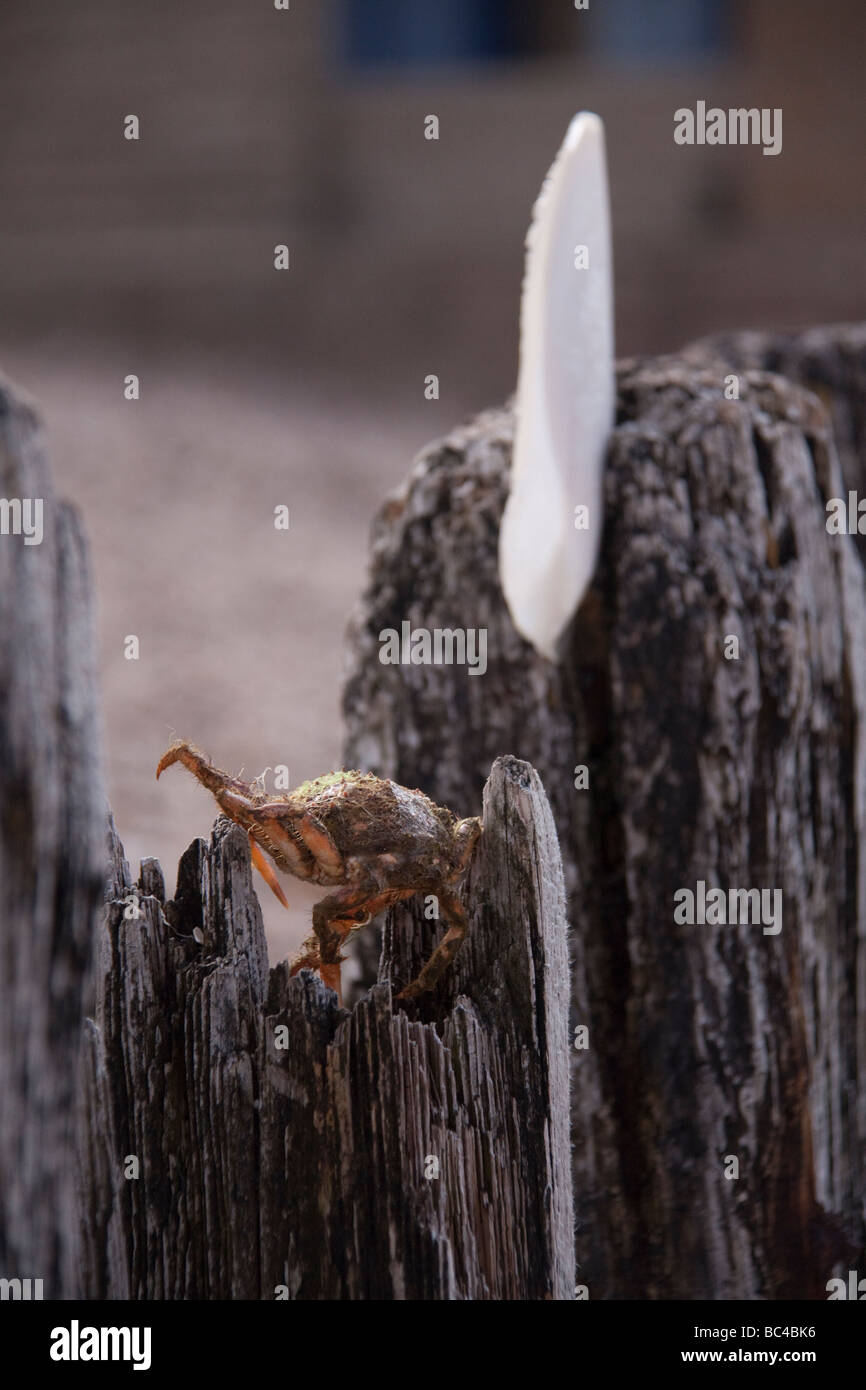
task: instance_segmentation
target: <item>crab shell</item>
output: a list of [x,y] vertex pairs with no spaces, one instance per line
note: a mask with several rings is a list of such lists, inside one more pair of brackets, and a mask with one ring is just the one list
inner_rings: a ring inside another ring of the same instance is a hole
[[292,967],[293,974],[306,965],[319,969],[331,985],[339,968],[339,948],[346,937],[387,906],[420,892],[436,894],[451,929],[415,982],[402,993],[406,998],[432,987],[466,935],[466,915],[451,886],[465,873],[482,825],[475,817],[462,820],[421,793],[367,773],[340,770],[304,783],[285,796],[272,796],[219,770],[193,745],[180,741],[168,749],[157,767],[157,777],[174,762],[183,763],[212,794],[225,814],[249,833],[255,863],[285,905],[285,898],[269,864],[257,850],[264,850],[278,867],[300,879],[341,890],[316,905],[313,914],[314,936],[308,940]]

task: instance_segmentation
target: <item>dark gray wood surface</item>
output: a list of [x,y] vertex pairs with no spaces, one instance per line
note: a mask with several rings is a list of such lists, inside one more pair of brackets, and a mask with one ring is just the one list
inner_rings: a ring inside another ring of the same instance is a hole
[[539,778],[527,765],[505,758],[493,768],[484,799],[484,831],[465,891],[472,923],[468,941],[434,995],[414,1006],[395,1002],[390,983],[405,984],[429,954],[432,923],[417,901],[393,917],[378,984],[350,1015],[309,970],[289,980],[285,964],[270,972],[244,832],[220,819],[210,844],[197,840],[181,862],[176,897],[166,904],[159,867],[149,860],[135,889],[118,844],[106,921],[100,931],[95,1015],[88,1030],[83,1178],[86,1294],[99,1298],[566,1299],[573,1296],[574,1262],[569,1138],[568,979],[564,893],[555,829]]
[[[43,544],[0,535],[0,1277],[44,1278],[46,1296],[264,1298],[569,1298],[577,1281],[595,1298],[822,1297],[830,1271],[862,1261],[866,1106],[864,802],[866,603],[856,538],[827,535],[824,502],[859,484],[865,411],[858,331],[824,329],[778,341],[749,336],[697,345],[683,357],[620,364],[618,420],[609,456],[601,565],[556,666],[537,657],[511,628],[496,578],[496,538],[507,489],[513,417],[493,410],[424,453],[403,493],[387,502],[374,535],[371,584],[353,623],[346,762],[420,788],[461,815],[485,812],[485,833],[465,888],[471,937],[434,996],[406,1006],[391,997],[428,955],[436,928],[418,901],[387,919],[378,983],[350,1015],[314,976],[269,969],[244,836],[224,823],[185,854],[172,901],[152,859],[135,885],[112,834],[106,917],[98,919],[106,861],[98,699],[86,550],[75,513],[54,499],[35,414],[20,394],[0,386],[0,496],[44,499]],[[487,628],[489,669],[381,665],[378,633],[407,619],[415,626]],[[782,892],[782,927],[677,924],[674,893],[698,885]],[[741,400],[724,399],[724,374],[739,371]],[[576,1025],[589,1026],[588,1049],[570,1046]],[[572,929],[567,956],[563,887]]]
[[27,545],[23,534],[0,534],[0,1277],[43,1280],[44,1297],[68,1296],[77,1286],[78,1264],[73,1118],[84,993],[96,912],[104,887],[105,816],[91,583],[86,547],[77,513],[54,496],[37,413],[22,393],[0,378],[0,499],[42,503],[42,543]]
[[[765,347],[698,346],[689,357],[620,363],[618,415],[607,462],[605,528],[599,569],[555,665],[537,656],[513,630],[496,576],[498,527],[507,489],[514,421],[510,408],[488,412],[422,452],[404,488],[387,501],[373,531],[370,583],[351,627],[352,664],[345,694],[346,762],[416,786],[465,815],[477,812],[486,766],[505,750],[534,764],[548,792],[561,843],[572,927],[572,1023],[589,1025],[589,1049],[574,1052],[572,1129],[579,1276],[599,1298],[728,1298],[821,1297],[834,1262],[862,1248],[866,1098],[866,972],[864,968],[864,715],[866,687],[863,578],[853,538],[827,534],[824,502],[845,489],[830,417],[818,396],[774,374],[740,367],[740,400],[725,399],[725,378],[736,355],[767,359]],[[481,678],[458,666],[383,665],[379,633],[408,619],[413,627],[486,628],[489,670]],[[707,886],[781,891],[783,930],[766,935],[761,925],[684,925],[674,921],[675,892]],[[851,329],[814,331],[809,377],[823,352],[832,408],[853,475],[866,376],[847,367]],[[589,787],[576,789],[574,769],[588,768]]]

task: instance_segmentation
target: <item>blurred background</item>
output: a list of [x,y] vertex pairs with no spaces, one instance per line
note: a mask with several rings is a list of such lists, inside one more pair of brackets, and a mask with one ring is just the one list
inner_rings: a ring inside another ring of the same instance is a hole
[[[172,734],[191,738],[234,774],[287,763],[293,783],[341,765],[340,693],[345,621],[364,580],[369,521],[419,448],[473,411],[501,401],[514,388],[523,243],[532,203],[573,113],[583,107],[601,113],[607,128],[615,243],[618,355],[669,351],[702,334],[732,327],[784,327],[865,317],[863,89],[866,12],[861,0],[591,0],[587,11],[560,0],[292,0],[288,12],[257,0],[3,0],[0,21],[0,367],[42,406],[58,490],[81,505],[91,539],[98,595],[110,798],[129,859],[158,855],[172,891],[176,861],[193,836],[208,833],[215,810],[206,793],[177,771],[156,786],[153,767]],[[754,148],[676,146],[674,110],[697,104],[784,108],[784,151],[775,159]],[[261,888],[273,961],[307,932],[313,892],[289,880],[289,915]],[[290,270],[274,270],[274,245],[289,246]],[[274,530],[274,507],[290,507],[290,531]],[[140,140],[123,139],[124,117],[139,117]],[[124,399],[124,378],[140,377],[140,400]],[[424,378],[439,376],[440,399],[425,400]],[[439,117],[439,141],[424,139],[426,116]],[[124,659],[126,636],[139,637],[140,659]]]

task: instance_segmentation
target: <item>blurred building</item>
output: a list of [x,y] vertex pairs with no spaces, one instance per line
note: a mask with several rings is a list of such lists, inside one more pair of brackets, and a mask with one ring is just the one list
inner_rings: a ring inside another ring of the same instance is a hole
[[[457,410],[499,399],[514,383],[522,245],[531,205],[572,113],[583,106],[601,112],[608,130],[616,246],[619,350],[666,350],[697,334],[738,325],[783,325],[866,316],[861,76],[866,45],[866,12],[860,0],[816,8],[804,0],[592,0],[584,12],[561,0],[292,0],[289,12],[243,0],[41,0],[5,0],[0,21],[0,298],[2,334],[75,353],[86,342],[136,344],[164,353],[218,354],[295,373],[329,374],[382,400],[419,390],[424,373],[436,371]],[[673,112],[698,100],[721,106],[783,107],[784,153],[768,159],[757,149],[675,146]],[[292,269],[283,275],[272,268],[275,244],[289,245]],[[140,117],[140,141],[123,139],[123,117]],[[427,114],[439,116],[440,140],[423,139]]]

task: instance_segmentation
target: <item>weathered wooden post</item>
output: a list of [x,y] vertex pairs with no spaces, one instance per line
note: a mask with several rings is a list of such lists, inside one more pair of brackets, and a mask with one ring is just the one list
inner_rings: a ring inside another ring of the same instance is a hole
[[390,982],[406,983],[429,953],[432,929],[421,906],[392,916],[378,983],[349,1015],[310,971],[289,980],[285,965],[270,971],[245,834],[221,820],[210,844],[196,841],[181,862],[176,899],[166,904],[159,866],[149,860],[136,888],[116,842],[109,908],[100,936],[95,1013],[87,1032],[86,1127],[83,1172],[86,1294],[98,1298],[570,1299],[575,1279],[568,1118],[568,979],[564,893],[554,824],[537,775],[526,765],[504,758],[493,768],[484,799],[484,832],[466,891],[472,923],[468,942],[434,996],[418,1007],[395,1003]]
[[0,1205],[0,1278],[40,1281],[43,1295],[112,1298],[570,1298],[574,1281],[568,1118],[568,981],[564,892],[554,824],[536,773],[511,758],[496,762],[487,788],[482,839],[467,887],[472,936],[436,994],[419,1005],[396,1004],[389,983],[420,967],[436,926],[420,908],[395,915],[378,986],[350,1015],[309,971],[291,980],[284,965],[270,972],[245,836],[225,822],[183,857],[175,897],[167,902],[160,867],[147,859],[135,884],[112,826],[107,846],[87,550],[73,513],[54,499],[34,410],[4,385],[0,394],[0,477],[6,504],[0,548]]
[[[866,1041],[864,854],[866,637],[863,577],[851,538],[827,534],[824,503],[844,489],[829,417],[815,396],[778,376],[742,369],[738,399],[725,399],[729,344],[672,358],[620,364],[617,419],[606,461],[605,527],[600,565],[558,664],[538,656],[515,632],[500,591],[496,543],[507,490],[514,421],[511,410],[491,411],[422,453],[405,487],[386,503],[373,533],[370,584],[352,629],[353,667],[346,690],[347,762],[408,783],[470,815],[478,808],[485,767],[506,748],[536,766],[548,791],[562,847],[572,927],[572,1023],[588,1025],[588,1049],[573,1052],[573,1149],[580,1277],[601,1298],[821,1297],[834,1260],[863,1245]],[[413,628],[486,628],[487,674],[467,681],[465,668],[382,664],[379,634],[407,620]],[[677,893],[767,889],[782,894],[782,929],[676,920]],[[835,410],[853,422],[864,419],[864,391],[844,397],[845,374],[838,372]]]
[[[843,480],[829,415],[811,392],[747,363],[772,359],[769,343],[700,344],[680,358],[620,365],[618,416],[607,459],[605,532],[600,565],[559,664],[539,658],[513,630],[499,590],[495,543],[507,488],[513,417],[493,411],[423,454],[404,492],[386,504],[374,538],[372,580],[353,631],[354,670],[346,692],[348,762],[416,786],[465,815],[484,809],[485,832],[466,887],[472,936],[435,995],[415,1007],[395,1003],[391,988],[414,974],[437,929],[420,904],[389,918],[376,987],[348,1014],[315,977],[269,969],[244,836],[224,823],[185,854],[172,901],[152,860],[135,884],[112,837],[106,918],[96,920],[105,857],[98,712],[85,549],[73,514],[54,501],[33,412],[4,385],[0,398],[0,463],[4,501],[42,500],[43,531],[0,536],[0,1276],[45,1279],[47,1296],[206,1298],[568,1298],[575,1284],[566,1110],[571,1058],[573,1168],[581,1281],[595,1298],[820,1297],[837,1259],[862,1260],[866,1136],[864,994],[866,599],[854,538],[827,532],[825,502],[857,484],[865,407],[855,330],[820,330],[821,354],[785,338],[777,355],[810,382],[819,374],[846,464]],[[487,628],[487,673],[476,681],[457,668],[381,664],[378,634],[406,620],[415,628]],[[702,901],[757,893],[759,915],[738,923],[676,915],[683,893]],[[572,929],[569,979],[557,823]],[[724,376],[734,366],[740,398],[725,398]],[[26,513],[5,507],[5,532]],[[75,1192],[75,1117],[81,1166]]]
[[[841,469],[843,490],[856,490],[862,500],[866,495],[866,325],[855,323],[813,327],[789,333],[746,331],[720,335],[696,342],[684,355],[688,362],[726,372],[743,369],[773,373],[802,386],[820,398],[828,412]],[[866,560],[866,527],[854,537],[862,559]]]
[[99,714],[91,589],[86,548],[76,513],[55,497],[35,409],[8,382],[0,380],[0,771],[0,1278],[41,1281],[44,1297],[69,1296],[78,1287],[79,1253],[75,1196],[74,1111],[84,992],[96,914],[104,883],[104,803],[101,776]]

